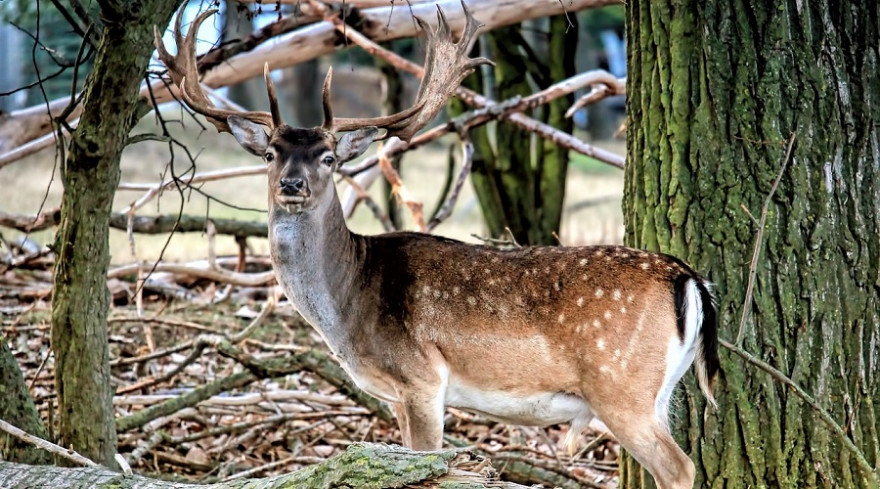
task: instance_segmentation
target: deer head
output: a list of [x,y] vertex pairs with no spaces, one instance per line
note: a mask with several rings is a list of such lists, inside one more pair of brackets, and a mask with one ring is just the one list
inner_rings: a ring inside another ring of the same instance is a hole
[[181,32],[181,15],[177,16],[173,32],[178,54],[172,57],[166,49],[156,28],[154,34],[159,56],[168,69],[172,81],[179,87],[181,97],[190,108],[206,117],[221,132],[230,132],[245,150],[264,159],[268,167],[270,215],[279,212],[294,214],[318,208],[337,198],[331,175],[340,165],[361,155],[373,141],[394,136],[408,140],[435,117],[464,78],[478,65],[492,63],[484,58],[469,58],[468,54],[480,27],[462,1],[467,21],[460,40],[454,43],[444,12],[438,6],[438,28],[434,30],[420,17],[415,18],[428,39],[425,72],[415,101],[411,107],[393,115],[371,118],[339,118],[334,116],[331,104],[332,67],[327,74],[322,91],[324,122],[320,128],[294,128],[283,123],[268,66],[263,69],[270,103],[270,112],[248,112],[220,109],[213,105],[198,83],[198,73],[194,47],[199,25],[217,10],[206,11],[196,17],[186,37]]

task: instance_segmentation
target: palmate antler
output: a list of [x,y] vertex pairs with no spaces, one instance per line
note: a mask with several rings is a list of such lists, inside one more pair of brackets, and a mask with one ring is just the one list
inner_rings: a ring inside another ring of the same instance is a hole
[[166,66],[174,84],[178,86],[184,102],[196,112],[206,116],[219,132],[232,132],[226,120],[232,114],[273,129],[283,124],[280,114],[275,88],[269,75],[268,63],[264,68],[264,76],[270,101],[271,113],[259,111],[241,111],[220,109],[214,106],[200,86],[195,50],[197,33],[202,22],[218,11],[214,9],[201,13],[193,22],[186,37],[182,36],[181,25],[183,8],[176,17],[173,35],[177,48],[177,55],[173,56],[166,50],[159,29],[154,26],[154,40],[160,59]]
[[[475,19],[463,0],[462,5],[466,18],[466,25],[458,42],[452,41],[452,33],[442,9],[438,6],[438,27],[434,32],[423,19],[416,17],[417,22],[426,35],[427,51],[424,74],[414,104],[409,108],[392,115],[372,118],[334,118],[330,99],[331,95],[332,67],[328,72],[323,87],[324,130],[335,133],[354,130],[370,126],[388,129],[384,137],[394,136],[408,140],[435,117],[464,78],[481,64],[493,64],[483,57],[471,59],[468,55],[481,25]],[[186,37],[181,34],[181,14],[176,17],[173,35],[177,46],[177,55],[173,56],[166,50],[158,29],[154,29],[155,42],[160,59],[167,67],[172,80],[180,89],[181,96],[186,104],[195,111],[203,115],[221,132],[232,132],[227,120],[232,114],[273,129],[283,124],[281,118],[274,86],[269,75],[268,63],[263,70],[270,102],[271,113],[255,111],[244,112],[220,109],[214,106],[200,86],[195,52],[196,35],[202,22],[218,10],[209,10],[200,14],[193,22]]]
[[415,18],[426,37],[427,51],[424,72],[414,104],[408,109],[389,116],[365,119],[361,118],[333,118],[330,100],[330,87],[332,76],[332,68],[328,73],[323,86],[324,128],[330,131],[348,131],[367,126],[374,126],[387,129],[386,137],[395,136],[408,141],[417,132],[431,121],[443,107],[465,77],[481,64],[495,64],[486,58],[469,58],[469,53],[477,37],[478,30],[483,26],[474,19],[464,0],[460,1],[466,17],[466,25],[458,42],[452,41],[452,33],[443,10],[437,5],[438,27],[433,33],[429,24],[417,15]]

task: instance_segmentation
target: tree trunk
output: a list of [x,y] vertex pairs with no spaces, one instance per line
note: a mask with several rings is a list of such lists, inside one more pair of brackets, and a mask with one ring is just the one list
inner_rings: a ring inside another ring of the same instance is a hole
[[[552,245],[558,242],[554,234],[559,235],[564,204],[566,180],[569,160],[569,150],[549,140],[537,139],[535,143],[539,145],[537,166],[538,172],[538,193],[539,211],[538,218],[542,236]],[[549,18],[549,37],[546,50],[547,56],[549,77],[551,81],[563,80],[575,75],[575,59],[578,36],[577,19],[575,15],[562,15]],[[565,112],[574,102],[574,94],[555,99],[546,105],[542,120],[551,126],[567,133],[571,133],[573,129],[573,119],[565,117]]]
[[[564,197],[565,181],[568,163],[568,151],[551,142],[536,140],[530,133],[508,123],[500,123],[494,126],[495,149],[491,147],[486,127],[471,132],[475,147],[472,175],[472,181],[492,238],[505,237],[507,227],[517,242],[525,245],[558,244],[554,233],[559,234]],[[521,33],[519,26],[506,27],[492,32],[487,36],[490,56],[495,62],[495,97],[500,100],[529,95],[534,91],[530,79],[539,87],[546,87],[551,83],[574,75],[574,58],[577,35],[576,25],[571,26],[565,16],[557,16],[548,21],[549,28],[548,43],[533,43],[547,48],[536,54],[535,47],[529,44]],[[557,128],[569,132],[572,126],[569,119],[564,118],[564,113],[574,100],[572,95],[552,101],[544,110],[540,119]],[[465,82],[472,87],[479,84],[478,73]]]
[[101,468],[66,469],[54,467],[36,467],[0,461],[0,486],[14,485],[18,487],[51,487],[56,489],[90,487],[160,489],[232,489],[245,488],[254,489],[286,487],[308,489],[347,487],[370,489],[406,487],[415,488],[455,487],[476,489],[486,487],[513,489],[526,489],[522,485],[506,482],[491,481],[483,474],[489,472],[480,466],[479,459],[474,460],[455,451],[429,452],[413,452],[400,447],[375,444],[354,444],[343,453],[324,462],[287,474],[260,479],[242,479],[212,484],[197,485],[151,479],[137,475],[124,475]]
[[[41,420],[29,392],[18,363],[8,346],[4,337],[0,334],[0,399],[4,399],[0,406],[0,418],[16,427],[41,438],[47,439],[46,429]],[[27,464],[43,464],[51,462],[51,458],[47,453],[4,433],[0,435],[0,459]]]
[[109,256],[108,232],[111,206],[120,175],[119,160],[129,132],[137,120],[137,97],[153,46],[153,25],[166,26],[179,1],[175,0],[152,0],[117,4],[102,2],[105,27],[97,51],[94,68],[87,78],[84,91],[84,109],[81,120],[70,143],[69,153],[62,170],[64,189],[61,221],[55,240],[56,263],[52,307],[52,346],[55,357],[55,380],[58,397],[60,445],[72,448],[96,462],[112,466],[116,448],[106,324],[109,294],[106,284]]
[[[880,75],[878,71],[878,9],[874,1],[700,1],[640,0],[628,3],[628,143],[624,207],[627,244],[680,256],[716,282],[721,314],[721,337],[733,341],[737,338],[758,226],[744,209],[758,218],[783,162],[789,135],[796,134],[794,151],[769,206],[744,333],[743,348],[782,372],[814,397],[844,431],[866,463],[821,421],[814,410],[767,374],[722,350],[723,377],[716,388],[720,409],[709,410],[691,375],[687,376],[672,426],[681,444],[696,462],[698,487],[810,488],[823,487],[869,488],[878,486],[880,379],[877,351],[880,346],[880,186],[878,130],[880,122]],[[628,457],[621,465],[621,488],[654,487]]]
[[[392,65],[383,59],[376,57],[375,64],[379,69],[384,79],[385,89],[383,104],[383,114],[388,115],[397,113],[404,109],[404,81],[400,72]],[[392,186],[388,180],[382,178],[382,192],[385,197],[385,205],[389,218],[396,229],[403,229],[404,225],[402,212],[398,205],[397,198],[392,191]],[[401,163],[403,155],[392,157],[390,162],[393,169],[402,177],[402,170]],[[393,50],[393,43],[385,43],[385,48]]]

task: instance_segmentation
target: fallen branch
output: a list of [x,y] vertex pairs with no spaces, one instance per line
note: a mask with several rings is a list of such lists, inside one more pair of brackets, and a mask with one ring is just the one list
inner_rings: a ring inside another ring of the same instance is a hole
[[[69,460],[77,464],[92,467],[98,466],[98,464],[72,450],[69,450],[43,439],[29,434],[10,424],[0,419],[0,430],[5,432],[25,442],[33,445],[41,449]],[[20,485],[15,487],[24,487]]]
[[248,371],[244,371],[227,376],[169,400],[121,418],[117,418],[115,423],[117,432],[122,433],[142,426],[157,418],[169,415],[184,408],[191,407],[220,393],[249,384],[258,379]]
[[260,273],[242,273],[229,271],[219,267],[215,269],[205,268],[175,264],[156,263],[152,265],[142,265],[134,264],[117,267],[108,272],[108,278],[119,278],[136,274],[140,268],[151,271],[151,273],[164,272],[186,275],[199,279],[210,280],[216,282],[247,287],[263,286],[274,282],[275,278],[274,270]]
[[[207,218],[203,216],[183,215],[178,219],[178,215],[160,215],[158,216],[133,216],[131,228],[132,232],[142,234],[159,234],[171,232],[205,232],[209,221],[214,223],[217,234],[230,235],[238,237],[268,237],[268,228],[266,223],[261,222],[216,218]],[[57,226],[60,221],[60,208],[45,211],[35,216],[7,213],[0,210],[0,226],[15,229],[22,232],[34,232]],[[110,223],[112,228],[126,231],[128,227],[128,216],[123,213],[112,213]]]

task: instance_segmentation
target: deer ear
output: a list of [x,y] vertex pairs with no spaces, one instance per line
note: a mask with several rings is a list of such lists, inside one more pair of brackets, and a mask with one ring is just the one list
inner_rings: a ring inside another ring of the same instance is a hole
[[377,137],[379,128],[371,126],[346,133],[337,141],[336,154],[339,163],[343,163],[355,158],[363,153]]
[[238,142],[244,149],[253,154],[262,157],[265,153],[269,143],[269,138],[261,125],[236,115],[231,115],[227,117],[227,122],[230,127],[232,133]]

